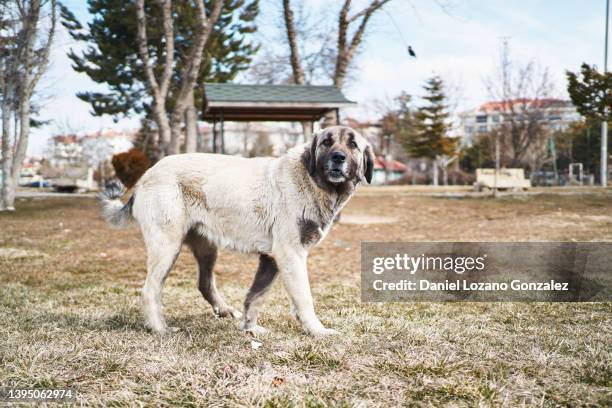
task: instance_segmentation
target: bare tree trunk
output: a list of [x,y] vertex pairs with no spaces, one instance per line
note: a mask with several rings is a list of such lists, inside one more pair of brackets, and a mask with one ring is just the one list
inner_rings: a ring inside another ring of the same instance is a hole
[[13,57],[22,70],[16,73],[17,103],[15,126],[19,125],[19,133],[15,135],[14,145],[12,150],[9,145],[9,138],[10,108],[6,99],[12,97],[11,92],[7,95],[3,95],[4,102],[2,115],[3,123],[2,148],[7,157],[3,161],[3,177],[4,183],[2,191],[3,202],[1,207],[7,210],[14,210],[15,193],[23,163],[26,155],[29,137],[30,125],[30,103],[35,87],[42,76],[48,64],[51,44],[55,33],[57,7],[56,0],[51,0],[51,23],[47,37],[41,48],[35,49],[38,37],[38,26],[40,22],[41,10],[41,0],[33,0],[23,3],[18,7],[20,20],[22,26],[17,35],[16,53]]
[[[11,80],[5,77],[4,80],[2,96],[3,96],[2,107],[2,160],[2,177],[0,210],[14,210],[14,207],[9,205],[9,196],[14,189],[12,185],[11,169],[12,163],[12,150],[10,146],[10,132],[11,106],[10,99],[12,95],[12,90],[10,84]],[[5,64],[5,74],[8,70]]]
[[204,48],[206,44],[214,26],[220,15],[224,0],[216,0],[210,16],[208,18],[203,1],[198,0],[196,3],[198,22],[198,26],[191,50],[187,61],[180,74],[181,82],[176,100],[171,122],[172,137],[170,154],[174,154],[178,153],[178,142],[177,138],[180,137],[180,131],[181,123],[190,100],[193,105],[193,90],[200,69]]
[[15,190],[18,185],[20,175],[24,160],[26,155],[30,128],[30,101],[28,96],[26,100],[20,98],[18,111],[19,125],[19,134],[15,143],[15,149],[10,174],[12,176],[7,178],[11,179],[12,186],[5,198],[7,209],[14,208]]
[[437,163],[434,161],[432,164],[432,184],[433,186],[437,186],[439,185],[438,180],[439,174],[438,169],[439,171]]
[[165,59],[162,74],[159,83],[155,76],[153,68],[150,63],[147,40],[146,23],[146,18],[144,6],[145,0],[138,0],[136,4],[137,18],[138,42],[138,47],[139,57],[142,59],[149,89],[153,100],[153,117],[158,129],[159,136],[158,147],[158,158],[165,157],[171,138],[171,130],[166,108],[166,102],[172,75],[172,68],[174,64],[174,39],[173,20],[171,14],[171,0],[164,0],[160,1],[162,7],[164,38],[165,36]]
[[184,65],[178,74],[180,81],[178,89],[172,92],[176,95],[174,109],[169,119],[166,107],[166,103],[169,93],[172,76],[174,69],[174,30],[171,0],[161,0],[165,43],[165,59],[163,63],[163,72],[158,83],[153,67],[150,61],[147,40],[146,17],[144,4],[146,0],[136,0],[139,55],[143,62],[149,89],[154,101],[155,110],[154,118],[159,128],[161,145],[160,156],[179,153],[180,145],[181,128],[185,120],[185,113],[188,107],[193,104],[193,90],[200,68],[204,47],[220,14],[224,1],[220,0],[215,1],[210,17],[207,15],[203,0],[196,1],[196,14],[198,25],[195,32],[191,49]]
[[[339,89],[343,88],[350,64],[351,64],[357,51],[363,40],[367,25],[374,13],[382,8],[382,7],[391,0],[372,0],[371,3],[353,16],[349,16],[351,4],[351,0],[345,0],[342,8],[339,14],[338,26],[337,54],[333,81],[333,85]],[[336,117],[334,112],[329,112],[324,116],[323,126],[330,126],[336,123]],[[350,40],[349,38],[349,31],[352,23],[359,21],[359,24]]]
[[[290,62],[292,70],[293,80],[294,84],[303,85],[306,83],[305,75],[301,59],[297,42],[297,31],[295,25],[294,14],[289,0],[283,0],[283,12],[288,43],[290,51]],[[303,129],[304,141],[308,141],[312,136],[311,122],[302,122],[301,124]]]
[[166,98],[160,98],[159,100],[154,102],[153,109],[153,118],[157,126],[158,141],[157,144],[157,158],[160,159],[165,156],[171,139],[171,129],[170,124],[165,107],[165,102]]
[[283,7],[285,24],[288,42],[290,50],[290,60],[293,76],[293,80],[295,84],[302,85],[305,83],[305,76],[301,60],[297,43],[297,32],[295,26],[294,18],[290,3],[290,0],[283,0]]
[[171,140],[166,151],[166,155],[180,154],[180,145],[182,130],[182,121],[178,118],[173,118],[171,125]]
[[197,112],[195,106],[194,100],[193,89],[187,99],[188,104],[187,108],[185,112],[185,153],[191,153],[196,152],[197,148]]
[[206,135],[200,128],[196,126],[197,140],[197,152],[204,152],[207,150],[208,146],[208,139],[209,139]]
[[442,168],[443,178],[443,184],[444,186],[448,186],[448,169],[445,167]]

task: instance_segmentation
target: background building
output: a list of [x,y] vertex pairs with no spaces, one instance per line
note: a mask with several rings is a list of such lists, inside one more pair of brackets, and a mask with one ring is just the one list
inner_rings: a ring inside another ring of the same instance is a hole
[[500,126],[512,116],[522,121],[529,115],[536,115],[538,120],[549,126],[551,130],[561,130],[565,128],[572,122],[579,121],[581,117],[571,101],[551,98],[545,99],[516,99],[508,101],[495,101],[484,103],[477,108],[469,111],[460,113],[459,118],[460,125],[457,133],[462,139],[462,145],[471,146],[477,136],[487,134]]

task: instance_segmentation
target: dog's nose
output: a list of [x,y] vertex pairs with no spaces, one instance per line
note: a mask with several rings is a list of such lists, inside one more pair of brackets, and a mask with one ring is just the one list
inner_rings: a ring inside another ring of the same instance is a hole
[[336,163],[337,164],[341,164],[345,162],[346,160],[346,154],[342,152],[338,151],[332,153],[331,158],[332,162]]

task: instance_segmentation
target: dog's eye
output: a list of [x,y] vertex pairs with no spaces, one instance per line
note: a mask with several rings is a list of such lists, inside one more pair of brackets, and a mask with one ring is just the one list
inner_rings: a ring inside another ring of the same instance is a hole
[[327,147],[331,146],[333,143],[332,139],[330,138],[325,139],[322,143],[322,145],[323,145]]
[[348,147],[352,149],[356,149],[358,147],[356,143],[353,141],[349,141],[348,143]]

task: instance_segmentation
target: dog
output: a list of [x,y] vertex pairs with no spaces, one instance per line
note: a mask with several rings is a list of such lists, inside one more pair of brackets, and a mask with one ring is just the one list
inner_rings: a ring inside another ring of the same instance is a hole
[[[161,292],[165,280],[184,243],[190,248],[198,263],[198,289],[217,315],[242,319],[241,329],[255,333],[264,333],[268,331],[257,324],[258,308],[275,279],[279,274],[291,301],[291,313],[300,323],[307,334],[318,336],[337,333],[322,324],[315,313],[307,271],[307,255],[328,233],[335,218],[351,197],[360,182],[371,182],[374,163],[373,149],[366,139],[353,129],[345,126],[333,126],[320,131],[310,142],[294,147],[281,157],[247,158],[225,155],[198,153],[167,156],[147,170],[136,184],[126,205],[121,200],[122,194],[115,189],[106,190],[102,199],[104,217],[114,226],[125,226],[132,217],[139,224],[147,251],[147,276],[143,289],[144,311],[149,327],[162,335],[169,330],[162,313]],[[225,248],[247,253],[259,253],[259,263],[254,280],[246,296],[243,315],[227,304],[217,290],[213,273],[218,248]]]

